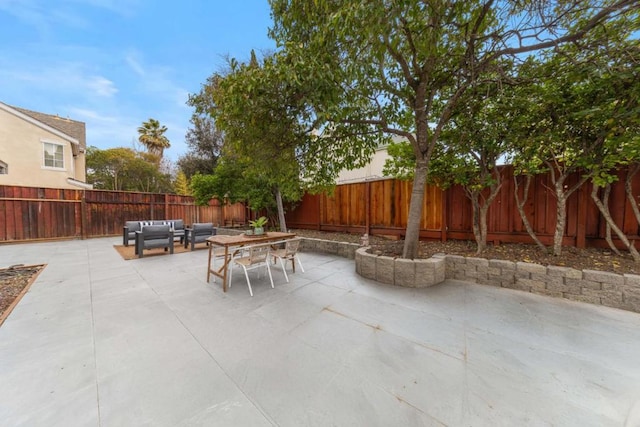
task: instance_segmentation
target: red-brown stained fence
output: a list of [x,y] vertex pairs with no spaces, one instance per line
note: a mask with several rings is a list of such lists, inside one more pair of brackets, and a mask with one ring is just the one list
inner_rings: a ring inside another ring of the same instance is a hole
[[[342,231],[362,234],[403,236],[406,230],[412,183],[391,179],[384,179],[362,183],[338,185],[332,196],[322,195],[305,195],[301,203],[287,211],[287,227],[331,231]],[[419,236],[423,239],[473,239],[471,203],[460,186],[455,186],[445,191],[428,184],[425,195]],[[563,243],[567,245],[582,247],[589,246],[607,246],[604,240],[606,223],[590,197],[591,186],[588,182],[570,197],[567,204],[567,222]],[[488,242],[521,242],[532,243],[518,212],[514,196],[515,186],[511,168],[507,166],[502,169],[503,187],[488,212]],[[524,208],[531,224],[540,239],[546,244],[552,244],[555,227],[556,202],[549,175],[538,175],[532,181]],[[625,171],[620,171],[619,180],[611,187],[610,206],[613,218],[629,238],[636,240],[636,245],[640,244],[640,228],[632,211],[631,204],[638,201],[627,199],[624,189]],[[640,173],[633,180],[633,193],[640,199]],[[567,181],[567,185],[572,185],[579,178],[576,174]],[[524,180],[519,187],[522,195]]]
[[62,236],[79,236],[81,232],[81,193],[76,190],[0,186],[0,241],[56,238]]
[[[214,199],[208,206],[196,206],[192,197],[164,194],[0,186],[0,242],[47,239],[78,238],[119,235],[126,220],[183,219],[187,225],[196,222],[211,222],[218,225],[232,225],[245,224],[250,216],[244,204],[222,205]],[[410,182],[387,179],[337,186],[332,196],[306,194],[298,204],[287,208],[287,227],[379,235],[403,236],[406,228],[412,186]],[[426,186],[419,236],[424,239],[473,239],[471,203],[459,186],[444,191],[434,186]],[[587,184],[569,198],[567,206],[567,224],[564,239],[565,245],[586,246],[605,246],[605,222],[590,197],[591,185]],[[488,241],[493,242],[531,242],[516,208],[514,195],[515,187],[509,166],[503,169],[503,187],[488,214]],[[554,197],[549,176],[539,175],[533,181],[524,207],[533,228],[544,243],[550,244],[553,238],[556,201]],[[640,228],[633,214],[631,206],[636,200],[628,201],[624,189],[625,171],[621,171],[619,181],[613,185],[610,200],[612,216],[628,237],[640,244]],[[640,199],[640,174],[633,181],[633,193]],[[575,182],[576,175],[567,184]]]
[[217,225],[228,223],[237,224],[245,224],[247,219],[244,203],[223,206],[216,200],[212,200],[208,206],[196,206],[192,197],[167,194],[124,192],[96,190],[77,190],[6,186],[0,186],[0,242],[71,238],[82,238],[120,235],[125,221],[130,220],[146,220],[183,219],[187,225],[197,222],[211,222]]

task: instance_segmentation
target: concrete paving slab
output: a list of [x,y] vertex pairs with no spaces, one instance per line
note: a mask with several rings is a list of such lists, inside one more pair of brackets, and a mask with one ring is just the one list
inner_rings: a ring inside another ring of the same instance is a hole
[[406,289],[378,284],[355,275],[353,261],[325,254],[301,253],[305,273],[290,274],[290,283],[274,268],[274,290],[265,275],[251,277],[255,297],[250,297],[241,269],[235,271],[231,289],[223,294],[220,282],[206,282],[207,250],[124,261],[113,248],[118,237],[91,240],[0,245],[0,265],[48,263],[46,268],[0,329],[0,426],[112,426],[135,425],[172,426],[327,426],[463,426],[636,426],[640,417],[640,314],[451,280],[429,289]]

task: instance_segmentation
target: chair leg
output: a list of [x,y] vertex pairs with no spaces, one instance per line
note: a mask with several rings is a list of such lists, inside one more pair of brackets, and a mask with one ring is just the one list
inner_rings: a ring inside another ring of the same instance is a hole
[[289,283],[288,274],[287,276],[286,267],[283,258],[279,257],[281,258],[279,258],[282,269],[283,272],[287,283]]
[[[305,271],[299,257],[297,255],[293,257],[298,261],[298,263],[300,268],[303,273],[305,272]],[[292,261],[293,263],[293,260]]]
[[243,268],[245,275],[246,279],[250,294],[253,298],[252,288],[251,287],[249,278],[248,273],[246,267],[243,266]]
[[271,272],[269,262],[268,264],[268,260],[265,264],[266,265],[270,280],[271,284],[271,287],[274,288],[274,284]]

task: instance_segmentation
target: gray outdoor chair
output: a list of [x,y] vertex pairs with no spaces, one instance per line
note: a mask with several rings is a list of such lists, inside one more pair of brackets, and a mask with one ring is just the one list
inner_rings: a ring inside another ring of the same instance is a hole
[[141,230],[140,221],[126,221],[123,227],[123,245],[128,246],[129,241],[133,240],[135,244],[136,236],[136,232]]
[[191,228],[187,228],[185,234],[184,246],[186,249],[189,245],[192,252],[195,248],[195,243],[201,243],[206,242],[207,238],[216,234],[216,230],[213,226],[213,223],[194,223]]
[[168,224],[172,227],[174,234],[174,240],[179,239],[180,243],[184,243],[185,235],[185,228],[184,221],[181,219],[175,219],[177,220],[172,220],[164,221],[164,224]]
[[150,225],[142,227],[142,230],[136,232],[135,252],[139,258],[143,258],[143,253],[145,249],[162,248],[166,251],[168,250],[170,254],[174,254],[174,235],[170,225]]

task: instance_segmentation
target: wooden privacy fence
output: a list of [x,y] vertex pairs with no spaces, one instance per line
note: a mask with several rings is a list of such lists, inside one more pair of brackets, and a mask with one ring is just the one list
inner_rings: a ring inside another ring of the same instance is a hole
[[183,219],[187,225],[197,222],[212,222],[217,225],[233,225],[246,223],[247,215],[244,204],[224,205],[213,199],[208,206],[196,206],[192,197],[166,194],[95,190],[80,190],[6,186],[0,186],[0,242],[71,238],[83,238],[121,235],[124,222],[128,220],[146,220]]
[[[287,213],[287,227],[403,237],[406,227],[412,186],[411,182],[388,179],[338,185],[333,196],[306,194],[301,202]],[[420,239],[459,239],[472,240],[472,205],[461,187],[455,186],[447,190],[442,190],[434,186],[426,186],[420,230]],[[592,246],[605,247],[606,223],[590,197],[591,185],[586,184],[569,198],[567,205],[567,223],[563,244],[580,247]],[[510,165],[502,170],[503,186],[488,213],[488,242],[520,242],[533,243],[524,226],[516,206],[514,179]],[[532,182],[524,209],[535,232],[543,243],[552,244],[555,226],[556,201],[553,192],[549,175],[538,175]],[[639,227],[630,205],[638,201],[627,199],[624,189],[625,171],[621,171],[619,181],[613,185],[610,198],[612,217],[629,238],[640,241]],[[633,195],[640,195],[640,174],[633,181]],[[577,178],[575,174],[566,184],[571,185]]]
[[[183,219],[187,225],[196,222],[212,222],[217,225],[229,226],[246,223],[249,215],[243,203],[228,205],[212,200],[208,206],[196,206],[192,197],[165,194],[0,186],[0,242],[48,239],[97,237],[120,235],[125,220]],[[286,217],[288,227],[376,235],[403,236],[406,229],[412,182],[385,179],[337,186],[333,195],[305,195],[297,206],[289,207]],[[456,186],[444,191],[434,186],[426,186],[420,233],[421,239],[473,239],[471,205],[462,188]],[[567,206],[567,223],[563,244],[579,247],[605,246],[605,222],[590,197],[591,185],[586,184],[569,198]],[[514,179],[509,166],[503,169],[503,187],[488,213],[488,241],[493,242],[531,242],[516,207]],[[554,231],[556,202],[548,175],[538,175],[532,183],[525,206],[525,210],[532,226],[543,243],[551,245]],[[640,244],[640,229],[630,206],[638,200],[627,200],[624,188],[625,171],[621,171],[619,181],[613,185],[610,198],[612,217],[629,238]],[[640,174],[633,181],[633,195],[640,196]],[[577,180],[575,175],[568,181],[569,185]]]

